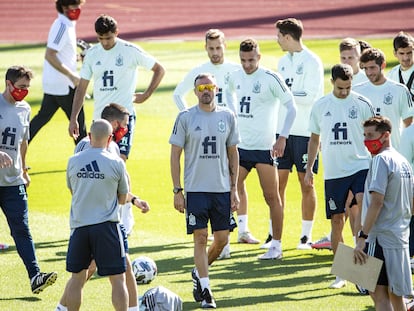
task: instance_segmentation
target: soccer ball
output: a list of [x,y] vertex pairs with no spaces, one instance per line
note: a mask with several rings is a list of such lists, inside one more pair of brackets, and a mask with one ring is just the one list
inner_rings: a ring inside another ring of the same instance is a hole
[[154,279],[157,274],[157,268],[156,263],[150,258],[145,256],[141,256],[132,261],[132,267],[135,277],[137,285],[138,284],[148,284]]

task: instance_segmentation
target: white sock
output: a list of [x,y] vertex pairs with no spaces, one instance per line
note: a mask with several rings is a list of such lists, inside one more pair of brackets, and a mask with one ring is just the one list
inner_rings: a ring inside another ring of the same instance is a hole
[[302,220],[302,232],[301,237],[306,236],[307,236],[308,240],[308,241],[312,241],[312,234],[313,220]]
[[270,247],[272,247],[270,248],[274,247],[278,249],[281,249],[281,241],[279,240],[272,239]]
[[203,291],[205,288],[209,288],[210,284],[209,286],[209,278],[207,277],[202,277],[204,278],[200,278],[200,284]]
[[238,232],[241,233],[248,231],[248,215],[239,215],[238,218]]
[[66,311],[68,310],[66,306],[64,306],[59,303],[58,304],[55,310],[56,311]]
[[331,240],[331,236],[332,232],[331,232],[325,237],[327,237],[330,242]]
[[139,311],[138,306],[133,306],[135,307],[128,307],[128,311]]
[[273,236],[273,232],[272,221],[273,220],[269,219],[269,235]]

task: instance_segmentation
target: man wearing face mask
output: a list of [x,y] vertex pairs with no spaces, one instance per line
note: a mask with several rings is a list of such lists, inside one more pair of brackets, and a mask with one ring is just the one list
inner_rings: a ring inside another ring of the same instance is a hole
[[[77,54],[76,31],[75,26],[81,12],[81,6],[86,1],[82,0],[56,0],[55,4],[58,16],[50,28],[45,56],[43,74],[43,87],[44,95],[40,109],[36,116],[30,121],[30,137],[29,144],[43,126],[50,120],[60,107],[64,112],[69,120],[70,118],[75,90],[79,83],[80,79],[77,69]],[[79,135],[75,140],[76,144],[87,134],[86,129],[84,112],[82,108],[78,116],[79,130]]]
[[32,293],[37,294],[56,281],[58,275],[54,272],[48,273],[41,272],[36,258],[34,245],[28,223],[28,205],[26,187],[29,187],[30,179],[25,162],[29,136],[30,105],[23,100],[27,94],[33,74],[30,69],[20,66],[13,66],[8,69],[5,76],[6,81],[5,90],[0,98],[0,109],[1,113],[0,122],[0,132],[2,137],[0,140],[0,205],[9,225],[10,231],[15,243],[17,251],[25,266],[31,283]]

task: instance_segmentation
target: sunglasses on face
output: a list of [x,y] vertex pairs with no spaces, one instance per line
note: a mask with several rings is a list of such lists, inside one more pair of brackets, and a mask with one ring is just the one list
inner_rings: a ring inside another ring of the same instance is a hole
[[197,86],[196,85],[196,89],[200,92],[202,92],[207,89],[209,91],[213,91],[216,87],[216,85],[212,84],[201,84]]

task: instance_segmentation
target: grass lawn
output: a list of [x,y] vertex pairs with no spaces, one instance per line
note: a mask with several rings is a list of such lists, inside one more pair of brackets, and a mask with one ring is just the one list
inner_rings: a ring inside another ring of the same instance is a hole
[[[185,218],[173,208],[172,185],[169,170],[169,135],[178,110],[172,100],[172,92],[176,84],[191,67],[207,60],[202,42],[140,42],[141,46],[156,57],[165,65],[167,73],[159,89],[146,103],[136,106],[138,117],[133,149],[127,164],[132,180],[133,192],[150,202],[151,210],[146,216],[134,209],[136,224],[129,241],[132,260],[142,254],[155,259],[160,273],[151,284],[139,286],[140,295],[153,286],[162,285],[178,294],[184,300],[184,310],[198,309],[199,305],[193,301],[190,273],[193,266],[192,253],[192,237],[185,234]],[[300,192],[296,176],[292,174],[288,188],[283,237],[284,258],[280,261],[258,261],[256,257],[264,252],[256,246],[236,244],[237,232],[231,235],[232,258],[216,262],[211,268],[211,284],[219,309],[226,310],[374,310],[369,297],[359,295],[352,284],[340,290],[326,289],[335,277],[330,272],[333,257],[330,251],[297,251],[296,247],[301,233]],[[26,272],[14,246],[4,215],[0,212],[0,241],[11,245],[10,250],[0,251],[0,310],[54,310],[70,274],[65,271],[65,259],[69,229],[70,194],[66,187],[65,172],[68,157],[73,153],[74,144],[67,134],[68,121],[60,110],[56,115],[38,134],[29,147],[27,162],[31,167],[30,174],[32,181],[28,190],[29,194],[30,224],[41,269],[45,271],[57,271],[59,275],[56,284],[39,295],[32,295]],[[0,46],[2,61],[0,65],[0,75],[3,82],[5,70],[12,64],[25,64],[32,68],[36,73],[27,100],[32,106],[32,116],[37,113],[42,96],[41,80],[44,46]],[[256,237],[265,239],[268,229],[268,210],[262,197],[257,177],[254,170],[247,182],[249,197],[249,217],[250,229]],[[106,278],[95,277],[85,286],[82,310],[111,310],[110,285]],[[333,65],[339,61],[338,46],[340,39],[308,41],[304,42],[321,57],[327,74]],[[313,233],[314,241],[330,231],[330,224],[325,218],[323,194],[323,179],[321,171],[316,178],[318,206]],[[274,41],[261,41],[262,65],[275,69],[279,58],[283,53]],[[391,39],[369,40],[373,46],[380,47],[389,58],[389,66],[395,65]],[[238,42],[228,41],[228,59],[238,62]],[[140,71],[138,90],[146,86],[150,77],[148,73]],[[85,107],[89,127],[92,114],[92,100],[87,100]],[[352,237],[348,224],[345,230],[345,242],[352,246]],[[332,91],[326,74],[325,93]],[[188,99],[194,103],[196,98],[190,93]]]

